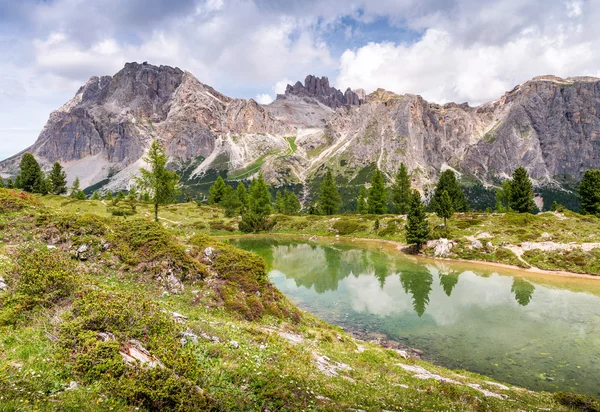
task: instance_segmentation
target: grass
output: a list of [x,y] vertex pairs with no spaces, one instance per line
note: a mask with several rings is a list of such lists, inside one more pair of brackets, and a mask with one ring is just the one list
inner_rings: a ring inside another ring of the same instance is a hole
[[[219,210],[187,204],[163,207],[164,227],[157,226],[144,215],[149,206],[141,205],[139,215],[125,219],[111,216],[101,202],[67,200],[50,196],[41,199],[44,206],[31,197],[16,210],[0,213],[0,222],[5,225],[0,237],[0,275],[7,280],[11,289],[0,293],[0,313],[3,317],[10,307],[19,313],[0,322],[0,410],[226,410],[393,410],[534,410],[542,407],[565,412],[575,406],[598,407],[595,400],[572,395],[554,396],[548,393],[498,388],[488,378],[464,371],[454,372],[422,361],[406,360],[398,353],[375,344],[357,341],[342,330],[296,309],[268,280],[262,258],[207,237],[210,227],[195,230],[194,225],[218,219],[228,223]],[[290,216],[279,231],[295,231],[293,224],[304,223],[312,230],[336,236],[327,230],[332,224],[376,237],[371,216],[350,217]],[[149,368],[141,364],[125,365],[119,352],[130,345],[133,338],[164,366]],[[456,384],[418,378],[397,364],[422,366],[431,372],[462,383]],[[186,285],[180,293],[171,293],[160,279],[170,273]],[[318,369],[316,358],[327,355],[326,365],[348,365],[329,375]],[[73,251],[85,242],[91,247],[85,260],[76,259]],[[400,223],[401,217],[380,215],[380,231],[393,221]],[[487,397],[467,384],[476,384],[504,397]],[[35,245],[41,256],[18,251],[25,242]],[[32,305],[13,306],[16,293]],[[185,321],[174,321],[173,311],[186,316]],[[112,334],[115,338],[99,339],[99,333]],[[1,196],[13,196],[0,189]],[[52,272],[54,277],[37,276]]]

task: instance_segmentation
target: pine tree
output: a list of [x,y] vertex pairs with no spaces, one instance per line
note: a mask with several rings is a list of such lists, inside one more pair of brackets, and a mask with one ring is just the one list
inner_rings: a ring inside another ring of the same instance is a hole
[[579,194],[581,209],[584,214],[591,214],[596,216],[600,216],[600,170],[586,170],[581,181],[579,189]]
[[301,205],[297,197],[294,192],[286,190],[283,196],[284,202],[284,213],[287,215],[297,215],[301,209]]
[[114,200],[114,205],[116,205],[121,201],[125,199],[125,195],[123,191],[121,189],[117,194],[117,195]]
[[226,194],[227,186],[223,178],[219,176],[213,185],[209,189],[208,204],[219,204],[224,198]]
[[319,204],[320,212],[325,215],[331,215],[337,213],[339,209],[341,202],[341,197],[339,193],[334,179],[331,170],[328,168],[324,179],[321,185],[321,191],[319,200]]
[[92,196],[91,199],[92,200],[97,200],[95,201],[101,200],[101,197],[99,193],[97,192],[99,191],[94,191]]
[[441,175],[435,189],[432,201],[432,206],[433,210],[436,210],[436,203],[440,202],[443,191],[446,190],[449,196],[452,201],[454,212],[466,212],[469,210],[469,206],[463,191],[462,190],[456,179],[455,173],[450,169],[446,169]]
[[150,166],[150,169],[140,168],[140,176],[136,179],[138,186],[150,192],[154,206],[155,221],[158,221],[158,212],[160,204],[165,204],[172,203],[175,199],[178,193],[178,184],[180,177],[173,171],[166,169],[167,160],[168,160],[163,147],[157,140],[153,140],[148,155],[142,159]]
[[410,208],[407,215],[406,234],[406,239],[408,244],[415,244],[417,251],[420,250],[421,246],[428,240],[429,232],[429,226],[425,209],[425,206],[421,200],[421,196],[417,190],[414,190],[412,196]]
[[407,214],[411,201],[411,185],[408,171],[404,163],[401,163],[398,171],[396,175],[394,184],[392,187],[392,200],[394,204],[396,213],[403,214]]
[[78,197],[80,190],[80,180],[78,176],[76,176],[76,177],[72,184],[71,188],[70,197],[74,198],[78,198]]
[[285,206],[284,199],[283,195],[281,191],[277,191],[276,193],[275,202],[275,209],[278,213],[285,214]]
[[511,209],[520,213],[525,213],[530,212],[536,208],[533,198],[534,195],[532,183],[525,168],[519,167],[514,171],[510,187],[510,198],[509,205]]
[[9,177],[7,180],[7,182],[6,187],[10,189],[13,189],[14,188],[14,184],[12,178]]
[[49,175],[49,177],[51,184],[51,192],[56,195],[61,195],[67,193],[67,178],[66,174],[59,162],[55,162]]
[[387,197],[385,191],[385,185],[382,172],[378,169],[376,169],[371,179],[371,187],[369,191],[368,204],[368,210],[370,214],[382,214],[386,213],[387,209]]
[[495,208],[497,212],[502,213],[510,210],[510,199],[511,183],[508,179],[502,183],[500,188],[496,190],[495,195],[496,199],[496,203]]
[[130,186],[129,192],[127,196],[127,202],[131,208],[133,213],[136,213],[137,209],[138,197],[137,189],[136,186],[131,185],[133,186]]
[[447,191],[445,189],[442,194],[439,202],[436,202],[436,209],[435,211],[438,216],[444,219],[444,228],[447,228],[447,219],[451,217],[454,213],[453,204]]
[[268,189],[263,177],[262,172],[259,172],[258,178],[253,180],[250,187],[250,209],[256,214],[265,216],[270,215],[272,211],[271,206],[271,196]]
[[357,203],[357,213],[360,214],[367,214],[368,212],[368,208],[366,199],[367,197],[367,192],[366,187],[362,186],[359,193],[359,197]]
[[76,198],[79,200],[86,200],[87,198],[83,190],[79,190],[76,195]]
[[247,210],[248,206],[248,196],[247,191],[245,185],[241,182],[239,182],[236,190],[237,194],[237,196],[241,204],[240,209],[242,213]]
[[19,188],[27,192],[36,193],[46,193],[46,188],[45,177],[35,157],[30,153],[25,153],[22,158],[20,164],[20,172],[17,178],[19,182]]
[[112,201],[113,199],[113,195],[111,191],[107,191],[107,192],[104,199],[107,201]]

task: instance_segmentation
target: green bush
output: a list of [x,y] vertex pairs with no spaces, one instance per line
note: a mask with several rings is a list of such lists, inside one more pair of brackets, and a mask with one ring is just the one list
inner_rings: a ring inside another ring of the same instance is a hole
[[395,222],[394,221],[390,221],[385,228],[379,231],[378,235],[383,237],[387,236],[391,236],[397,233],[399,229]]
[[348,235],[360,231],[366,230],[367,228],[365,225],[353,220],[341,219],[333,223],[332,228],[336,230],[339,235]]
[[227,231],[232,232],[236,231],[236,228],[230,225],[225,224],[221,219],[220,221],[216,221],[212,222],[209,223],[211,229],[217,231],[221,230],[222,231]]
[[562,405],[581,411],[596,412],[600,411],[600,405],[596,399],[592,397],[583,395],[564,392],[556,392],[553,396],[556,401]]
[[30,194],[23,192],[15,190],[0,188],[0,213],[4,213],[17,212],[22,210],[28,207],[34,206],[38,206],[39,202],[36,197]]

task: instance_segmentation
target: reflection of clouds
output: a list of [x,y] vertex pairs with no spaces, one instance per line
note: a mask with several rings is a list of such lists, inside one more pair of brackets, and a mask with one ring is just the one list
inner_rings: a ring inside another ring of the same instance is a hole
[[393,274],[386,278],[385,287],[381,289],[379,282],[372,274],[362,274],[358,276],[350,276],[343,281],[344,287],[348,290],[350,303],[353,310],[360,313],[365,312],[381,316],[395,315],[413,311],[411,297],[405,293],[401,285],[398,274]]

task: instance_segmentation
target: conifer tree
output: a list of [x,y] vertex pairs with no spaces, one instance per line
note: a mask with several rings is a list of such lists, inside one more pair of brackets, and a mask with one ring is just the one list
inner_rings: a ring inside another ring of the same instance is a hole
[[155,221],[158,221],[158,212],[160,204],[173,203],[178,193],[178,184],[180,177],[173,171],[167,169],[166,166],[168,158],[161,144],[155,139],[151,145],[148,155],[143,158],[146,163],[150,165],[150,169],[140,168],[140,176],[136,179],[139,187],[148,191],[151,195],[154,206]]
[[21,189],[23,188],[22,183],[22,178],[20,174],[18,174],[15,178],[14,183],[14,187],[17,189]]
[[151,202],[151,198],[149,193],[148,192],[144,192],[141,197],[141,200],[146,203],[150,203]]
[[208,204],[219,204],[224,198],[226,194],[227,186],[222,176],[219,176],[213,185],[209,189]]
[[439,201],[435,204],[436,209],[435,211],[438,216],[444,219],[444,228],[447,228],[447,219],[451,217],[454,213],[453,204],[447,191],[444,190]]
[[87,198],[87,197],[82,189],[77,192],[76,198],[79,200],[86,200]]
[[600,170],[586,170],[579,187],[579,194],[581,209],[584,214],[591,214],[596,216],[600,216]]
[[7,182],[6,187],[10,189],[13,189],[14,188],[14,184],[12,178],[9,177],[7,180]]
[[284,207],[286,215],[297,215],[301,209],[301,205],[295,193],[291,191],[286,190],[283,197],[284,199]]
[[4,180],[0,175],[0,188],[5,188],[5,185]]
[[94,191],[92,196],[91,199],[92,200],[101,200],[101,197],[99,193],[97,192],[99,191]]
[[533,190],[533,185],[525,168],[519,167],[514,171],[510,187],[510,200],[509,205],[511,209],[520,213],[525,213],[533,211],[536,207],[533,199],[534,195]]
[[271,197],[267,186],[265,182],[261,171],[258,176],[258,177],[252,181],[250,188],[250,208],[254,213],[258,215],[265,216],[270,215],[272,211],[271,206]]
[[421,196],[417,190],[414,190],[412,196],[410,208],[407,215],[407,223],[405,228],[406,232],[406,240],[408,244],[415,244],[417,251],[420,250],[421,246],[428,240],[429,232],[429,226],[425,209],[425,206],[421,200]]
[[22,158],[20,164],[20,172],[17,178],[19,184],[17,187],[27,192],[44,194],[47,193],[47,188],[44,175],[35,157],[30,153],[25,153]]
[[370,214],[382,214],[386,213],[387,209],[387,197],[385,191],[385,185],[382,172],[378,169],[376,169],[371,179],[371,187],[369,191],[368,204],[368,210]]
[[239,182],[236,190],[237,194],[237,196],[241,204],[240,208],[242,212],[246,211],[248,207],[248,196],[247,191],[245,185],[241,182]]
[[407,214],[411,201],[411,195],[412,197],[410,179],[407,168],[404,163],[401,163],[398,171],[395,177],[395,181],[392,187],[392,200],[394,204],[396,213],[401,214]]
[[61,195],[67,193],[67,177],[65,172],[59,162],[55,162],[49,175],[49,179],[51,183],[51,192],[56,195]]
[[510,199],[511,183],[508,179],[502,183],[500,188],[496,190],[495,195],[496,199],[496,203],[495,208],[497,212],[502,213],[510,210]]
[[334,179],[331,170],[328,168],[324,179],[321,185],[321,188],[319,202],[319,208],[321,213],[325,215],[331,215],[337,213],[339,209],[341,202],[341,197],[339,193]]
[[360,214],[367,214],[368,212],[368,208],[366,199],[367,197],[367,192],[366,187],[362,186],[359,193],[359,197],[357,203],[357,213]]
[[276,193],[275,202],[275,209],[278,213],[285,214],[285,206],[284,199],[283,195],[281,191],[277,191]]
[[114,200],[114,205],[116,205],[121,201],[125,199],[125,195],[123,191],[121,189],[117,194],[117,195]]
[[432,203],[433,210],[436,210],[436,205],[441,199],[442,194],[445,189],[452,201],[454,212],[466,212],[469,210],[469,206],[463,191],[457,181],[454,171],[450,169],[446,169],[441,175],[434,192]]
[[127,202],[131,208],[133,213],[136,213],[137,209],[138,195],[136,186],[132,185],[133,186],[130,186],[129,192],[127,196]]
[[107,191],[107,192],[104,198],[107,201],[111,201],[113,200],[113,196],[111,191]]
[[225,210],[225,215],[228,217],[232,217],[238,215],[241,209],[242,205],[241,201],[239,199],[238,195],[237,190],[234,190],[231,186],[227,186],[224,199],[221,201],[221,205]]
[[79,193],[80,189],[80,180],[78,176],[76,176],[76,177],[72,184],[71,188],[70,197],[74,198],[78,198]]

